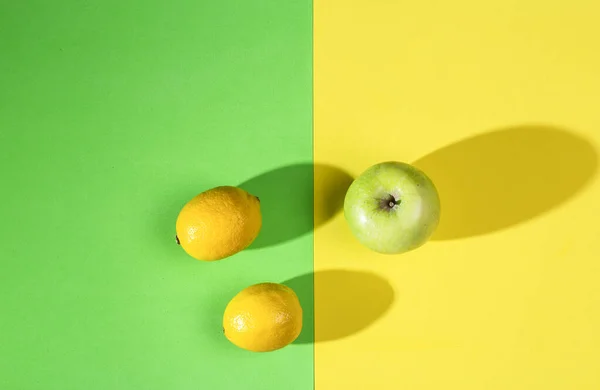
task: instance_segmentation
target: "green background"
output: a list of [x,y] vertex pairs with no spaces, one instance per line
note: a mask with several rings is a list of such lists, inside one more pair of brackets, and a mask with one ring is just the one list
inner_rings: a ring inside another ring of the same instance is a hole
[[[69,1],[3,1],[0,5],[0,260],[0,388],[8,390],[32,389],[232,389],[313,388],[313,344],[297,343],[274,353],[256,354],[237,349],[222,336],[221,315],[228,300],[245,286],[264,281],[284,282],[313,271],[312,215],[312,5],[309,0],[291,1]],[[174,223],[180,207],[198,192],[223,184],[246,186],[262,198],[265,217],[265,230],[252,248],[221,262],[205,263],[191,259],[174,243]],[[306,296],[307,318],[311,316],[312,298]],[[304,338],[313,331],[311,322],[306,321]],[[290,208],[285,201],[294,198]]]

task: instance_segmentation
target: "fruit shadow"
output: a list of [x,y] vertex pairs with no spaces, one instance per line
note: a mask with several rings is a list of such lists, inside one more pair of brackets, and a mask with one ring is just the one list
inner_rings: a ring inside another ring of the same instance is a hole
[[394,291],[392,287],[387,281],[372,273],[346,270],[326,270],[305,274],[281,283],[293,289],[297,294],[303,309],[303,330],[293,344],[306,344],[316,342],[323,342],[341,339],[356,334],[374,323],[388,310],[394,299]]
[[301,163],[278,168],[255,177],[239,185],[239,187],[260,198],[263,222],[260,234],[248,249],[257,249],[276,245],[294,239],[310,232],[315,228],[324,224],[334,216],[342,209],[345,194],[353,179],[349,174],[338,168],[323,164]]
[[449,240],[481,235],[504,229],[531,219],[560,205],[584,187],[595,174],[597,167],[597,155],[592,145],[586,140],[565,130],[547,126],[519,126],[486,133],[461,141],[438,150],[416,161],[414,165],[423,170],[434,182],[440,194],[441,202],[441,215],[439,227],[431,240]]

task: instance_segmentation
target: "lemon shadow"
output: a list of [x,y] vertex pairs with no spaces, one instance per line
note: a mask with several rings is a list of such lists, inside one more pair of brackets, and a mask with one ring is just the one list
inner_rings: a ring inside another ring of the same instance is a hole
[[391,285],[387,281],[372,273],[346,270],[326,270],[305,274],[281,283],[293,289],[297,294],[303,309],[303,328],[301,334],[293,343],[298,344],[306,344],[316,342],[325,342],[345,338],[361,331],[376,322],[390,307],[394,299],[394,292]]
[[260,198],[263,223],[260,233],[249,249],[257,249],[271,246],[286,242],[309,233],[315,228],[327,222],[341,210],[345,194],[353,179],[349,174],[338,168],[329,165],[321,164],[302,163],[282,167],[259,175],[239,185],[243,189]]
[[439,191],[442,205],[440,224],[432,240],[449,240],[481,235],[504,229],[529,220],[556,207],[570,198],[586,185],[597,171],[597,155],[592,145],[586,140],[563,129],[547,126],[532,125],[508,128],[479,135],[456,143],[436,151],[412,163],[431,177]]

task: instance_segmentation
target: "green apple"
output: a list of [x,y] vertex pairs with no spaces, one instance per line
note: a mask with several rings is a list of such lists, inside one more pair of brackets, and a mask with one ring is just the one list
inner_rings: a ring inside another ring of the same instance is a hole
[[425,173],[412,165],[400,162],[383,162],[369,168],[353,181],[346,194],[344,202],[344,211],[345,217],[354,236],[365,246],[377,252],[387,254],[396,254],[406,252],[422,245],[429,239],[438,226],[440,214],[440,202],[438,193],[433,183]]

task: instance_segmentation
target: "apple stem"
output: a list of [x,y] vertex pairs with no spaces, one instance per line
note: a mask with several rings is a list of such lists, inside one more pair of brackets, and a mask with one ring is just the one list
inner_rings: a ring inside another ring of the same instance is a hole
[[392,210],[395,206],[399,204],[400,203],[399,199],[398,202],[393,195],[389,195],[388,197],[381,200],[381,205],[380,207],[385,210]]

